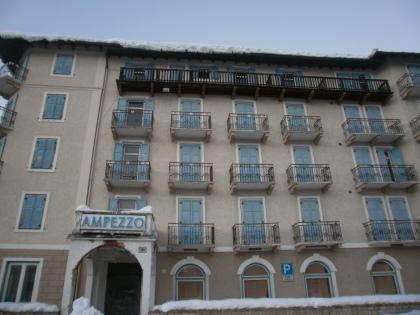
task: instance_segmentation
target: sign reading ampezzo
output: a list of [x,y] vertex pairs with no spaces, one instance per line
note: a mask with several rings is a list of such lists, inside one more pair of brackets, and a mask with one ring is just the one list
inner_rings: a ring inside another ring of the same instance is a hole
[[81,219],[80,226],[81,229],[104,230],[114,230],[137,231],[141,231],[145,229],[145,224],[146,220],[145,216],[131,215],[118,215],[96,214],[83,214]]

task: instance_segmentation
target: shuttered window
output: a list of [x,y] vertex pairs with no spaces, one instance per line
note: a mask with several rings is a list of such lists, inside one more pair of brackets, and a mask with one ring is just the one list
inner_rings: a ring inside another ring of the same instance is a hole
[[57,138],[37,138],[31,165],[31,169],[53,169],[54,160],[56,152],[57,144]]
[[47,198],[47,194],[25,194],[20,216],[18,228],[21,229],[37,230],[41,228]]
[[70,75],[72,74],[73,66],[74,56],[69,54],[57,54],[56,57],[53,72],[53,74],[58,75]]
[[66,100],[66,95],[62,94],[47,94],[47,95],[42,116],[42,119],[49,120],[63,120],[65,102]]

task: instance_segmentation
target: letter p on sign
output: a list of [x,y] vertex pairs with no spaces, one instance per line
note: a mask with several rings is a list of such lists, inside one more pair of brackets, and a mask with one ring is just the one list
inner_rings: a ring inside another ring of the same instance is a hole
[[292,281],[293,279],[293,265],[294,264],[286,262],[288,263],[281,263],[281,269],[282,277],[283,281]]

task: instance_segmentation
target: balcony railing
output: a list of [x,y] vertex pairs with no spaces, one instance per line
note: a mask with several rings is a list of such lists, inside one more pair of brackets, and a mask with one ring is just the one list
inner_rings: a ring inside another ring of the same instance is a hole
[[270,193],[274,187],[275,182],[274,173],[274,169],[273,164],[232,164],[229,171],[230,179],[230,183],[231,193],[241,189],[248,190],[256,190],[263,189]]
[[410,121],[410,126],[416,141],[420,141],[420,114]]
[[177,138],[200,138],[208,140],[211,134],[211,117],[210,113],[206,112],[181,112],[171,112],[171,135],[174,140]]
[[354,118],[348,118],[342,125],[347,144],[358,143],[392,143],[404,136],[404,132],[400,119],[376,119]]
[[292,164],[286,169],[287,180],[289,191],[293,193],[296,190],[313,190],[319,189],[324,192],[327,190],[332,183],[332,178],[330,168],[330,166],[326,164]]
[[365,229],[366,235],[368,242],[373,243],[401,243],[420,242],[420,220],[373,220],[363,224]]
[[115,187],[142,188],[140,187],[148,188],[150,181],[150,171],[151,169],[149,161],[117,161],[113,160],[106,162],[105,177],[105,181],[109,189]]
[[341,227],[339,221],[321,221],[317,222],[300,222],[296,223],[292,226],[293,232],[293,236],[296,247],[308,247],[321,246],[330,247],[342,243],[342,236]]
[[4,97],[4,98],[8,99],[14,94],[15,94],[20,87],[21,82],[25,80],[27,73],[27,69],[13,63],[8,63],[0,67],[0,96]]
[[321,120],[319,116],[299,116],[285,115],[282,119],[280,124],[283,141],[287,143],[291,141],[313,141],[314,143],[318,143],[322,135],[322,129]]
[[14,124],[16,116],[16,112],[12,110],[0,106],[0,129],[6,130],[10,130],[13,129]]
[[233,243],[235,250],[261,250],[274,249],[280,245],[280,234],[279,225],[276,223],[254,223],[250,224],[245,223],[241,224],[235,224],[232,229],[233,229]]
[[204,72],[200,70],[150,69],[121,67],[117,82],[120,93],[127,91],[149,91],[153,94],[158,91],[177,93],[199,93],[203,95],[207,93],[219,94],[244,95],[257,97],[262,96],[270,96],[279,98],[290,97],[298,97],[310,99],[317,98],[337,99],[340,103],[343,99],[365,101],[386,101],[392,94],[387,80],[369,79],[362,78],[356,79],[315,76],[300,76],[289,74],[255,73],[220,71],[213,71]]
[[213,163],[203,163],[181,162],[169,162],[169,186],[171,190],[176,189],[202,189],[211,190],[213,183]]
[[168,228],[168,245],[172,250],[176,250],[176,248],[181,248],[185,251],[189,250],[210,249],[214,247],[215,241],[214,224],[206,223],[189,224],[183,223],[169,223]]
[[411,96],[420,96],[420,74],[405,73],[398,79],[397,83],[400,95],[403,98]]
[[237,139],[244,140],[256,140],[260,141],[264,143],[268,137],[269,132],[268,115],[264,114],[242,114],[230,113],[227,120],[227,127],[229,138],[232,142]]
[[150,136],[153,128],[153,110],[137,109],[129,109],[127,110],[114,110],[112,116],[112,120],[111,127],[113,131],[114,135],[123,136]]
[[386,188],[403,189],[408,189],[418,184],[418,178],[416,170],[413,165],[376,165],[364,164],[362,165],[358,165],[352,169],[353,178],[355,182],[357,191],[359,192],[365,189],[382,189]]
[[3,76],[10,76],[17,80],[22,81],[26,80],[27,72],[28,72],[27,68],[20,66],[16,64],[12,63],[9,62],[0,67],[0,77]]

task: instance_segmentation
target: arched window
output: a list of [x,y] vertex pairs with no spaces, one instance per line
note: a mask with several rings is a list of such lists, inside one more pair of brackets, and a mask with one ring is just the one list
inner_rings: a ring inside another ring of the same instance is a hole
[[379,260],[372,266],[371,273],[370,271],[372,277],[375,291],[376,294],[397,294],[401,293],[400,291],[395,269],[393,265],[389,262],[385,260]]
[[332,291],[331,272],[327,266],[320,262],[312,262],[306,269],[304,274],[306,293],[308,297],[331,297],[334,295]]
[[265,298],[272,297],[271,286],[271,280],[270,273],[265,266],[257,263],[254,263],[247,266],[241,276],[242,294],[242,298]]
[[191,264],[182,266],[176,273],[175,278],[175,294],[176,300],[202,299],[206,299],[206,276],[203,270],[199,266]]

